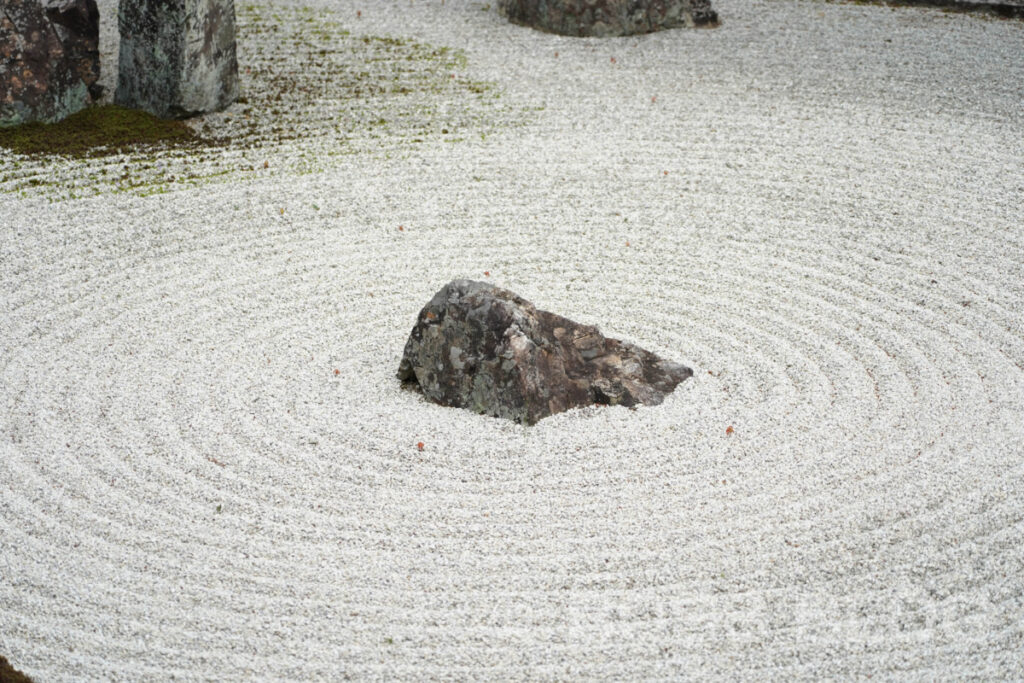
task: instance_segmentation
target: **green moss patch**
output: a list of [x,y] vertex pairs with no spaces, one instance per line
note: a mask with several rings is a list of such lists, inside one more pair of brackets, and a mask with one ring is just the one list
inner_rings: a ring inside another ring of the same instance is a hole
[[20,155],[57,155],[75,158],[92,158],[130,151],[199,145],[201,139],[182,121],[160,119],[146,112],[110,105],[87,108],[57,123],[50,124],[34,123],[16,127],[0,129],[0,146]]

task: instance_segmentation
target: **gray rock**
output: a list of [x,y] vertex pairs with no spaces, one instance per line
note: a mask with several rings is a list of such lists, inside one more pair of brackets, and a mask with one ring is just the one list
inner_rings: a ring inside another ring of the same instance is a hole
[[58,121],[84,108],[100,96],[99,77],[99,14],[95,0],[1,0],[0,5],[0,128],[36,121],[50,123]]
[[116,102],[126,107],[140,109],[164,118],[182,118],[225,108],[238,97],[238,71],[236,53],[235,13],[233,0],[121,0],[119,5],[120,57]]
[[716,13],[711,7],[710,0],[499,0],[498,9],[513,22],[545,31],[564,35],[601,37],[631,35],[680,27],[715,26],[718,22]]
[[596,327],[578,324],[564,317],[538,309],[512,292],[482,282],[456,280],[443,287],[423,308],[405,346],[397,377],[405,382],[416,382],[426,398],[442,405],[459,407],[532,425],[544,417],[576,407],[594,404],[633,406],[638,404],[657,405],[681,382],[694,374],[690,368],[663,359],[630,343],[603,337]]

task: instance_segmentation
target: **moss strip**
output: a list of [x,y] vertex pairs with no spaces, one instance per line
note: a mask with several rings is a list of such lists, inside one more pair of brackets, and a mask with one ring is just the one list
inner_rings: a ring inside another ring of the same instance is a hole
[[0,146],[21,155],[59,155],[77,158],[102,157],[127,149],[198,145],[202,140],[182,121],[160,119],[146,112],[109,105],[87,108],[57,123],[45,124],[36,122],[17,127],[0,129]]

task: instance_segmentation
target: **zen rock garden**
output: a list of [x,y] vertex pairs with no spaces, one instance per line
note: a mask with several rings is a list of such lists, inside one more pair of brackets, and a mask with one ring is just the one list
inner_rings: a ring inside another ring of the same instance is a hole
[[539,309],[510,291],[477,281],[455,280],[444,287],[424,306],[408,339],[398,371],[399,380],[417,384],[424,395],[433,402],[529,424],[556,413],[588,405],[658,405],[680,383],[694,374],[690,368],[661,358],[630,343],[604,337],[596,327],[580,324],[556,314]]
[[[162,118],[180,118],[222,109],[238,98],[234,0],[121,0],[119,7],[120,61],[115,102],[125,107],[144,110]],[[98,44],[99,16],[95,0],[4,0],[0,18],[0,126],[13,126],[32,122],[55,123],[90,105],[101,95],[96,85],[100,71]]]

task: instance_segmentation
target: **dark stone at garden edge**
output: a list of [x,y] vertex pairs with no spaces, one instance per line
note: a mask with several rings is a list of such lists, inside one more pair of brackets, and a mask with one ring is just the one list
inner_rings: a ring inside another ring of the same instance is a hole
[[57,122],[86,107],[102,93],[98,81],[100,72],[99,51],[99,14],[95,0],[1,0],[0,5],[0,127],[8,127],[36,121],[46,123]]
[[419,313],[418,319],[408,339],[397,375],[404,382],[416,382],[425,396],[435,402],[532,425],[546,416],[578,407],[595,404],[634,406],[639,404],[658,405],[681,382],[694,374],[690,368],[665,360],[630,343],[604,337],[596,327],[582,324],[540,309],[510,291],[477,281],[456,280],[443,287]]
[[5,657],[0,656],[0,683],[33,683],[32,679],[28,676],[15,668],[7,661]]
[[129,108],[142,109],[162,118],[182,118],[223,109],[237,99],[239,87],[236,48],[235,12],[233,0],[120,0],[118,17],[120,42],[118,83],[115,98],[116,103]]
[[498,9],[512,22],[561,35],[602,37],[631,35],[681,27],[714,26],[718,24],[717,14],[711,7],[710,0],[499,0]]

